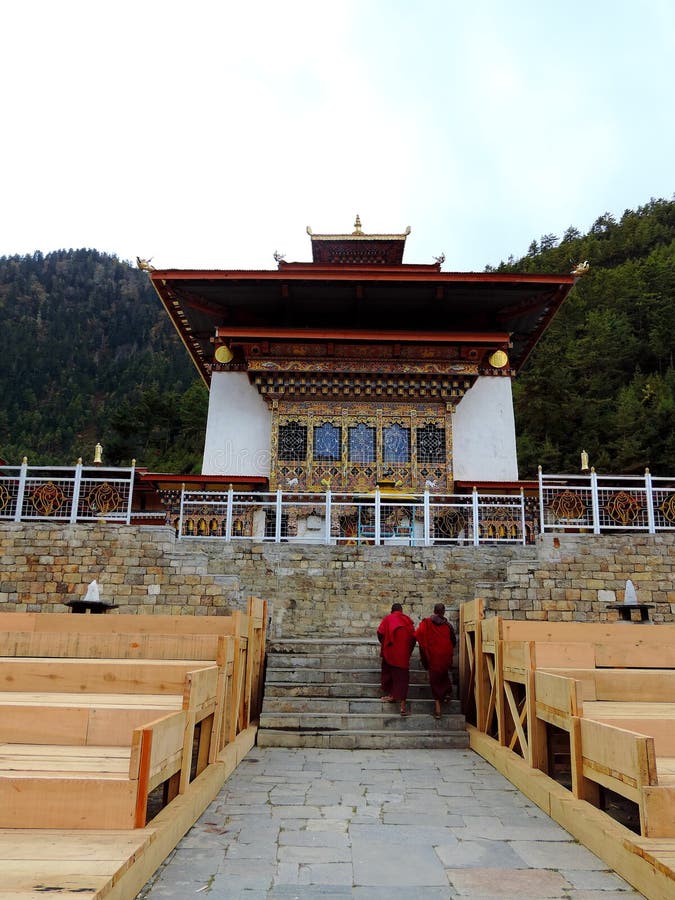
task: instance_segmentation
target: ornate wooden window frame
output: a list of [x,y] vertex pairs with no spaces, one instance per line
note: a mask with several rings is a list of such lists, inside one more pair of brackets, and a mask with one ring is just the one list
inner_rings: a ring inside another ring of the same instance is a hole
[[[298,403],[275,400],[272,404],[271,462],[270,489],[321,491],[325,490],[355,492],[372,491],[378,482],[389,480],[401,488],[417,492],[430,485],[436,490],[452,491],[452,404],[420,404],[413,407],[402,404],[392,404],[382,408],[375,408],[369,403],[344,404],[336,409],[334,404],[309,401]],[[417,429],[431,424],[445,431],[445,463],[417,461]],[[279,428],[292,423],[305,426],[307,430],[307,456],[305,460],[279,460]],[[375,429],[375,461],[359,463],[349,460],[349,428],[361,424]],[[328,422],[341,429],[341,458],[337,460],[318,460],[314,458],[314,429]],[[384,462],[384,429],[396,424],[409,432],[410,460]]]

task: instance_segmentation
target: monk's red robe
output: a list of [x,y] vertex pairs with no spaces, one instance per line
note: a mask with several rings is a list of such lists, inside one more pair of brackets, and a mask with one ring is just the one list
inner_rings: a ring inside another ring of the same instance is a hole
[[434,614],[421,622],[416,632],[416,636],[419,646],[422,663],[429,673],[429,682],[434,699],[441,701],[451,696],[452,686],[450,671],[452,665],[455,642],[455,635],[451,625],[445,618]]
[[401,612],[393,612],[386,616],[381,622],[377,630],[381,643],[382,656],[390,665],[400,668],[409,668],[409,660],[416,641],[414,623],[408,616]]
[[395,700],[404,702],[407,698],[409,683],[409,660],[415,644],[414,624],[408,616],[400,612],[394,612],[385,617],[378,627],[377,634],[381,644],[382,665],[381,670],[381,685],[383,694],[391,696]]

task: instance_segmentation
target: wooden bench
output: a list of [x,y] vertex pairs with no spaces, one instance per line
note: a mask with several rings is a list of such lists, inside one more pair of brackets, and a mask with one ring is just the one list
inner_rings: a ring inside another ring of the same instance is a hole
[[[7,799],[0,821],[14,827],[125,828],[144,825],[148,793],[163,783],[167,800],[187,789],[192,774],[199,775],[250,723],[251,715],[259,710],[265,642],[266,602],[250,597],[248,613],[221,617],[42,614],[0,613],[0,804]],[[44,804],[37,799],[45,791]]]
[[157,786],[180,774],[184,756],[184,740],[188,715],[182,710],[148,721],[132,731],[129,745],[94,746],[85,743],[79,746],[24,742],[0,744],[0,828],[126,829],[145,826],[148,795]]
[[675,837],[675,756],[675,702],[675,669],[587,667],[596,661],[596,644],[583,642],[575,643],[505,640],[497,639],[489,650],[494,652],[492,671],[494,716],[499,744],[519,752],[530,766],[547,772],[551,769],[549,724],[569,733],[569,753],[573,795],[597,805],[601,802],[601,788],[608,788],[638,804],[643,836]]
[[[54,744],[75,747],[102,747],[98,757],[105,756],[111,746],[132,746],[132,731],[149,721],[173,711],[182,711],[183,718],[181,765],[170,775],[175,776],[167,788],[167,799],[185,791],[190,779],[196,730],[196,774],[202,772],[216,751],[212,744],[218,702],[218,688],[222,683],[220,668],[214,665],[193,669],[194,663],[153,663],[65,660],[0,660],[0,673],[4,685],[13,684],[25,686],[26,690],[0,692],[0,740],[17,744]],[[107,685],[116,689],[108,693],[100,692]],[[99,758],[100,769],[106,770]]]
[[643,707],[644,717],[618,718],[607,715],[605,719],[598,718],[597,711],[606,705],[602,702],[584,702],[582,683],[572,677],[538,670],[534,677],[536,719],[569,732],[572,790],[575,796],[598,805],[600,785],[636,803],[640,811],[641,833],[645,836],[675,837],[675,752],[675,704],[666,704],[671,717],[650,719],[657,704],[620,701],[613,704],[614,711],[621,712],[620,707],[629,707],[634,713]]

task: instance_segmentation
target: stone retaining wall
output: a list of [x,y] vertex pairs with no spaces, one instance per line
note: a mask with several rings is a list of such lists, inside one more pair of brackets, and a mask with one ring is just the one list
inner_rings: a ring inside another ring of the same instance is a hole
[[564,535],[542,538],[535,547],[507,545],[472,547],[334,547],[244,542],[176,541],[173,531],[166,526],[70,525],[0,523],[0,609],[66,611],[65,601],[83,597],[91,580],[98,580],[102,600],[116,602],[121,612],[216,615],[243,608],[249,594],[267,597],[271,606],[273,637],[339,633],[357,636],[368,634],[394,601],[400,601],[416,620],[427,614],[440,598],[455,610],[460,602],[482,595],[489,611],[513,618],[594,621],[616,618],[605,605],[622,599],[626,578],[634,580],[640,602],[654,603],[653,621],[675,621],[675,535],[642,535],[620,536]]

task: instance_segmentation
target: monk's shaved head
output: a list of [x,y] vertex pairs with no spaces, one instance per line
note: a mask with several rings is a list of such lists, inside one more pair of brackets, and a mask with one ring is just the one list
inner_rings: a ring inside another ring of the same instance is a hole
[[434,613],[441,616],[444,616],[445,612],[445,605],[442,603],[437,603],[434,607]]

